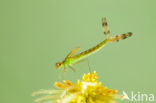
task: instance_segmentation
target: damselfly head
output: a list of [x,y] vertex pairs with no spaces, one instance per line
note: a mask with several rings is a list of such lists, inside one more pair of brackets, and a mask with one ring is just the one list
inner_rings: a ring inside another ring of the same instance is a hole
[[57,69],[63,66],[63,63],[61,62],[59,62],[55,64],[56,68]]

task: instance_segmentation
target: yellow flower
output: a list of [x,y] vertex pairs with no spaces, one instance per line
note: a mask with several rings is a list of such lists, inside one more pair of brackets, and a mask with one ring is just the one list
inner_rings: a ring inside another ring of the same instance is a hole
[[34,96],[40,94],[50,94],[46,96],[44,96],[35,100],[37,102],[45,100],[49,100],[48,103],[116,103],[116,99],[118,98],[123,99],[124,97],[117,94],[118,91],[117,90],[113,90],[101,85],[101,82],[97,81],[98,77],[96,72],[91,73],[93,74],[87,73],[89,74],[84,74],[82,81],[77,81],[77,83],[75,84],[67,80],[63,81],[63,83],[57,82],[55,82],[55,86],[60,89],[58,90],[42,90],[33,93]]

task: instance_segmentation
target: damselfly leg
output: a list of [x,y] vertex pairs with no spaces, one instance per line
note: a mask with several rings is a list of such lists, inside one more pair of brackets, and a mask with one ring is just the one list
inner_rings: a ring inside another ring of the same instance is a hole
[[74,63],[73,65],[78,64],[82,62],[87,61],[89,69],[89,72],[92,73],[91,71],[90,64],[90,63],[88,59],[83,59],[79,61]]

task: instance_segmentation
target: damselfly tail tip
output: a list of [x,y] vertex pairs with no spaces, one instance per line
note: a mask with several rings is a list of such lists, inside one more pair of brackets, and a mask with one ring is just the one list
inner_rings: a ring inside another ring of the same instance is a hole
[[132,32],[129,32],[124,34],[113,36],[115,37],[112,37],[108,40],[111,42],[118,42],[120,40],[125,39],[131,36],[132,36]]
[[126,33],[130,36],[128,37],[132,36],[133,33],[131,32]]

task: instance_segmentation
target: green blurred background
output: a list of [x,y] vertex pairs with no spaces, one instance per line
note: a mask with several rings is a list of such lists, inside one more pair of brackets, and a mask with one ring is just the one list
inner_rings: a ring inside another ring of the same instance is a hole
[[[117,43],[111,43],[95,54],[88,57],[92,70],[96,70],[99,76],[99,80],[106,86],[113,89],[118,89],[120,94],[124,89],[128,94],[131,91],[145,93],[154,94],[156,89],[155,75],[156,71],[156,25],[156,5],[156,0],[97,0],[99,1],[91,0],[0,0],[0,49],[1,47],[0,54],[0,103],[33,103],[33,97],[31,97],[31,93],[40,89],[45,89],[54,88],[53,83],[58,80],[58,70],[56,70],[54,64],[59,61],[62,61],[69,52],[75,47],[81,47],[80,52],[92,47],[104,40],[104,36],[101,25],[101,18],[105,16],[107,19],[109,27],[111,32],[111,36],[118,34],[129,32],[134,32],[132,37]],[[87,63],[83,62],[73,67],[78,71],[76,72],[77,79],[81,79],[83,73],[88,73],[88,68]],[[75,83],[74,74],[70,69],[65,78],[74,82]],[[120,103],[131,103],[127,100],[123,101]]]

